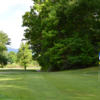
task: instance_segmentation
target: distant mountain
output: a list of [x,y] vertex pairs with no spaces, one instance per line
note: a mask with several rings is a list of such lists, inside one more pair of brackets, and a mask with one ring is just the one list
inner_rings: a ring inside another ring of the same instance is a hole
[[16,53],[18,52],[18,49],[10,48],[12,47],[7,47],[8,51],[8,52],[12,51]]

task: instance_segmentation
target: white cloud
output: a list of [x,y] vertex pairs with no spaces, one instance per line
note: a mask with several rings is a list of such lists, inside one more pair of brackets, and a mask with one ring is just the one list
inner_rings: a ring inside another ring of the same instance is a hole
[[9,7],[19,4],[26,5],[26,7],[31,6],[33,5],[33,1],[31,0],[2,0],[2,2],[0,2],[0,14],[2,14],[2,13],[7,11],[10,10]]
[[15,48],[19,48],[20,42],[21,44],[21,40],[23,37],[23,28],[22,28],[18,25],[12,21],[8,21],[6,20],[1,22],[0,20],[0,29],[1,29],[6,33],[8,33],[6,34],[10,37],[8,38],[11,38],[11,47]]
[[24,12],[22,11],[17,11],[13,17],[14,17],[14,21],[16,22],[16,25],[17,23],[20,27],[22,23],[22,15],[24,15]]
[[[25,12],[30,10],[30,6],[34,5],[33,4],[33,1],[31,0],[2,0],[2,2],[0,4],[0,15],[4,15],[2,14],[5,13],[4,19],[0,19],[0,30],[4,31],[9,37],[10,39],[11,37],[11,47],[15,48],[19,48],[21,41],[22,38],[25,38],[23,37],[24,29],[26,28],[21,27],[22,23],[22,14],[23,16]],[[6,15],[6,12],[10,11],[10,14],[12,10],[15,10],[11,7],[17,6],[16,5],[20,4],[24,7],[25,7],[25,11],[21,10],[23,9],[17,10],[16,9],[14,13],[11,13],[14,15],[8,16],[10,15]]]

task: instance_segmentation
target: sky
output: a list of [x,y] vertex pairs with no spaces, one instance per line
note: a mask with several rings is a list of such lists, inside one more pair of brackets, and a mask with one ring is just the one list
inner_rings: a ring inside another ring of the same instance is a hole
[[25,13],[25,12],[30,11],[30,6],[34,6],[33,5],[34,2],[31,0],[2,0],[2,2],[0,2],[0,31],[2,31],[8,35],[8,36],[11,40],[11,45],[8,47],[11,47],[17,49],[19,48],[22,41],[21,41],[23,37],[24,39],[23,33],[24,35],[24,30],[25,28],[20,26],[22,26],[22,15],[26,14]]

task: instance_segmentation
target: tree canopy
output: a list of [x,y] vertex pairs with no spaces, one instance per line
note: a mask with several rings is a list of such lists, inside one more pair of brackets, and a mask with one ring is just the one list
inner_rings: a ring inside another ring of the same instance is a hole
[[[100,28],[99,30],[100,22],[100,0],[34,0],[35,4],[31,10],[30,12],[26,12],[23,16],[23,27],[26,26],[27,28],[24,34],[25,38],[31,46],[33,53],[34,53],[33,58],[37,60],[42,67],[42,69],[46,69],[50,68],[53,70],[62,70],[72,68],[80,68],[92,66],[97,64],[98,60],[98,53],[100,50],[100,38],[99,40],[100,34]],[[36,12],[37,10],[39,13],[38,15]]]
[[20,46],[19,50],[17,54],[17,61],[20,65],[24,67],[26,71],[26,67],[29,66],[27,65],[31,63],[32,57],[32,53],[30,49],[29,50],[29,46],[28,43],[24,44],[23,41]]
[[10,51],[7,56],[8,60],[8,62],[12,63],[16,63],[17,57],[16,53],[12,51]]
[[10,39],[9,39],[7,34],[2,31],[0,31],[0,52],[6,50],[7,50],[6,45],[9,45],[10,43]]
[[10,39],[9,39],[7,34],[2,31],[0,31],[0,63],[2,66],[2,68],[4,64],[5,66],[7,63],[7,56],[5,55],[5,51],[7,51],[6,45],[9,45],[10,43]]

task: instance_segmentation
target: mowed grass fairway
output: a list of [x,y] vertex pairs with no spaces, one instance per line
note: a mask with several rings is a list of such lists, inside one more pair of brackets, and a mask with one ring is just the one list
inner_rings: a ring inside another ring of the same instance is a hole
[[[28,71],[20,70],[0,70],[0,100],[100,100],[100,82],[98,82],[98,67],[88,68],[86,69],[66,71],[56,72],[36,72],[32,70],[26,70]],[[87,74],[88,73],[90,74]]]

